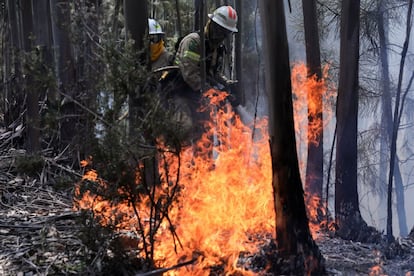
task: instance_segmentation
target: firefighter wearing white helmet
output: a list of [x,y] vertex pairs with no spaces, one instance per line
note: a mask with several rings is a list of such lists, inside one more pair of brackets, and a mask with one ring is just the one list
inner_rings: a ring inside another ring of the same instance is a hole
[[[191,110],[192,126],[195,139],[203,132],[202,121],[208,117],[208,114],[200,113],[199,108],[200,101],[202,97],[202,89],[200,66],[201,40],[199,32],[194,32],[185,36],[180,42],[176,53],[175,64],[179,66],[180,80],[175,86],[175,90],[172,94],[176,93],[185,104],[187,110]],[[209,14],[209,19],[204,28],[203,34],[205,38],[205,60],[207,80],[212,87],[219,83],[225,86],[231,85],[236,82],[226,78],[224,74],[224,57],[225,53],[224,40],[237,30],[237,12],[230,6],[223,6],[218,8],[211,14]]]
[[171,61],[171,55],[166,49],[164,43],[164,37],[165,33],[164,33],[160,24],[154,19],[150,18],[148,21],[149,34],[150,46],[150,52],[151,66],[153,70],[170,65]]
[[[206,43],[205,48],[206,64],[207,76],[223,84],[227,84],[228,80],[220,71],[222,68],[222,59],[225,52],[223,41],[232,33],[237,32],[237,12],[230,6],[221,6],[214,11],[213,13],[208,15],[209,19],[204,29],[204,34]],[[180,43],[177,51],[175,63],[179,66],[184,81],[195,91],[200,91],[201,87],[200,64],[201,40],[198,32],[193,32],[184,37]]]

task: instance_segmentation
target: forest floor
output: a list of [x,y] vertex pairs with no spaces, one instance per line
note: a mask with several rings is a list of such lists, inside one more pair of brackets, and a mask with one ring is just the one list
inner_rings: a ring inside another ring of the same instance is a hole
[[[9,168],[10,162],[6,162],[7,155],[3,155],[0,161],[0,235],[1,239],[0,252],[0,276],[16,275],[20,276],[39,275],[99,275],[94,269],[102,268],[102,260],[97,253],[91,260],[91,249],[81,240],[82,224],[78,222],[81,214],[72,209],[73,186],[59,191],[49,185],[41,183],[40,178],[21,177],[10,172]],[[320,233],[316,241],[325,259],[328,275],[414,275],[414,233],[403,239],[397,239],[396,243],[390,247],[383,244],[370,244],[343,240],[326,233]]]

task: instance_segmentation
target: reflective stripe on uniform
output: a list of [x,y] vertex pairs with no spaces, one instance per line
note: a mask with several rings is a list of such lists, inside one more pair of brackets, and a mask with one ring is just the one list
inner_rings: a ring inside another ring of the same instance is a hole
[[200,60],[200,56],[199,54],[192,51],[190,51],[186,50],[184,53],[183,57],[185,57],[195,61],[199,61]]

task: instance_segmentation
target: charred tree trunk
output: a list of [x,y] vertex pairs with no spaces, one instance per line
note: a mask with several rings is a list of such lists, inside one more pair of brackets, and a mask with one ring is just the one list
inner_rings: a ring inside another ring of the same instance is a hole
[[[75,138],[77,133],[83,133],[86,137],[87,133],[84,129],[77,129],[80,127],[78,121],[81,116],[77,115],[75,100],[77,98],[76,93],[75,81],[76,77],[75,72],[75,64],[72,47],[70,39],[70,22],[71,20],[70,5],[67,1],[57,0],[50,0],[53,21],[52,28],[56,58],[57,79],[58,81],[57,87],[60,92],[50,96],[50,104],[55,110],[60,112],[61,119],[58,123],[60,126],[60,143],[58,147],[63,148],[70,144],[76,144]],[[84,40],[86,45],[88,40]],[[80,60],[85,61],[82,57]],[[85,64],[82,61],[81,65]]]
[[[308,198],[317,196],[322,203],[323,177],[323,115],[322,90],[315,87],[308,96],[308,99],[312,99],[312,104],[308,104],[308,132],[318,129],[320,133],[308,134],[308,148],[306,174],[305,189]],[[303,0],[302,3],[303,8],[306,56],[308,72],[308,77],[315,76],[318,81],[321,79],[322,75],[320,56],[320,50],[316,9],[316,0]],[[313,137],[317,136],[315,141]],[[320,208],[323,206],[319,206],[316,208]]]
[[341,27],[340,71],[337,106],[337,134],[336,167],[335,198],[335,205],[336,221],[340,229],[346,228],[355,223],[360,224],[362,220],[359,209],[357,183],[357,128],[358,106],[358,87],[359,57],[359,13],[360,5],[359,1],[342,0]]
[[[147,6],[146,1],[124,0],[124,9],[127,31],[128,29],[128,33],[134,41],[136,50],[139,51],[145,52],[145,46],[144,39],[147,31],[148,25]],[[129,135],[133,140],[137,135],[136,131],[138,128],[137,123],[139,103],[137,97],[137,92],[139,93],[139,91],[133,91],[129,91],[129,124],[130,126],[129,131]],[[142,58],[139,62],[141,66],[145,66],[149,64],[146,56],[142,56]]]
[[272,181],[274,192],[276,219],[276,238],[281,258],[288,264],[283,267],[288,271],[274,269],[274,273],[301,275],[305,273],[312,274],[321,274],[325,271],[322,256],[310,233],[304,202],[302,184],[299,169],[295,139],[292,98],[289,57],[285,18],[283,1],[271,1],[261,0],[260,5],[264,34],[265,66],[267,90],[269,95],[269,108],[270,112],[269,127],[270,146],[272,158],[273,177]]
[[373,235],[374,229],[367,226],[360,213],[358,197],[357,168],[357,148],[358,114],[358,90],[359,60],[359,20],[360,4],[359,0],[344,0],[342,4],[340,37],[341,41],[340,48],[340,69],[338,93],[337,108],[337,132],[336,155],[335,202],[335,218],[339,229],[337,233],[341,238],[353,240],[366,241],[370,239],[376,239],[379,235]]
[[7,18],[8,46],[9,55],[5,57],[8,66],[6,66],[7,74],[7,92],[5,96],[5,109],[4,120],[7,127],[18,121],[24,112],[25,106],[25,98],[22,85],[23,81],[23,76],[22,61],[21,57],[23,49],[21,19],[21,15],[18,6],[18,2],[14,0],[9,0],[6,2]]
[[200,9],[201,1],[204,1],[202,0],[194,0],[194,26],[193,31],[197,31],[200,30]]
[[[40,72],[30,72],[25,79],[25,92],[27,99],[26,123],[27,127],[26,138],[26,148],[29,154],[34,154],[40,151],[40,129],[39,106],[38,102],[39,100],[40,86],[36,81],[34,75]],[[33,45],[34,27],[32,1],[30,0],[21,0],[22,30],[24,49],[28,55],[33,50]],[[38,52],[37,54],[42,54]]]
[[32,1],[33,9],[33,17],[34,27],[35,43],[39,53],[42,64],[40,65],[38,74],[41,74],[36,81],[36,87],[30,92],[38,94],[33,96],[33,105],[36,104],[36,108],[35,110],[37,114],[35,121],[38,135],[40,132],[40,120],[41,114],[44,114],[44,109],[39,113],[39,100],[44,99],[49,97],[53,98],[55,93],[54,85],[50,85],[51,79],[42,79],[43,76],[50,76],[50,73],[54,71],[54,55],[52,46],[53,42],[52,30],[51,13],[49,0],[39,0],[35,1]]

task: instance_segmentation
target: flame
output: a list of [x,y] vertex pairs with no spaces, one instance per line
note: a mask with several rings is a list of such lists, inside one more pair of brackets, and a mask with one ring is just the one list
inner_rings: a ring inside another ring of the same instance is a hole
[[[156,267],[171,267],[187,260],[197,260],[194,264],[166,272],[165,275],[210,275],[210,270],[216,266],[221,266],[226,276],[237,271],[237,275],[253,275],[254,273],[243,268],[237,262],[243,252],[257,252],[260,238],[274,236],[275,220],[272,190],[272,173],[267,131],[268,123],[266,118],[261,118],[253,125],[244,125],[240,118],[224,100],[229,95],[225,92],[211,89],[204,94],[210,103],[210,119],[206,124],[206,132],[196,144],[181,151],[178,155],[159,142],[159,170],[161,182],[151,190],[152,198],[144,193],[131,203],[131,196],[127,190],[119,188],[118,194],[128,196],[114,202],[98,193],[110,188],[110,184],[99,178],[98,173],[91,169],[85,173],[83,180],[92,182],[98,192],[94,193],[87,189],[83,191],[78,185],[75,192],[75,208],[91,210],[101,225],[110,226],[121,234],[126,231],[134,233],[136,246],[142,250],[137,257],[145,257],[144,254],[152,254]],[[306,67],[295,65],[292,76],[293,88],[295,92],[295,122],[306,108],[300,105],[299,98],[308,94],[297,91],[307,91],[307,80],[299,75],[306,74]],[[323,126],[315,121],[311,128],[314,132],[308,139],[316,139],[318,130]],[[140,172],[142,169],[141,164],[137,169],[135,184],[138,188],[142,188]],[[142,251],[150,242],[154,243],[153,253]],[[92,164],[92,157],[82,163],[82,168]],[[169,202],[168,197],[173,195],[177,199],[173,202]],[[159,224],[153,221],[154,216],[160,220]],[[158,209],[157,205],[164,206],[164,210]]]
[[[329,66],[324,66],[321,78],[318,79],[316,75],[308,76],[308,69],[304,63],[295,63],[292,69],[292,78],[293,101],[295,125],[295,131],[297,139],[297,145],[300,169],[302,173],[306,171],[307,151],[307,146],[309,142],[319,146],[322,132],[330,124],[334,114],[331,103],[336,95],[336,91],[328,80]],[[317,238],[321,228],[328,229],[332,227],[327,220],[327,207],[325,203],[319,195],[307,193],[305,198],[309,221],[310,230],[314,238]]]
[[386,275],[383,270],[380,265],[376,265],[370,268],[370,270],[369,275],[372,276],[377,276]]
[[[300,134],[300,141],[308,141],[317,145],[319,144],[321,131],[330,123],[334,113],[327,103],[331,102],[333,97],[335,96],[334,89],[330,89],[327,81],[328,77],[329,67],[328,65],[324,66],[321,79],[318,79],[316,75],[308,76],[308,71],[306,65],[303,63],[296,63],[292,69],[292,88],[294,96],[293,105],[294,103],[295,121],[295,130],[297,134]],[[323,118],[318,115],[321,111],[323,106]]]
[[[159,168],[161,183],[156,192],[154,201],[162,200],[162,194],[174,183],[179,183],[178,204],[172,205],[168,212],[169,220],[163,220],[158,229],[155,239],[156,243],[153,256],[157,267],[170,267],[182,261],[197,258],[197,264],[175,271],[170,271],[168,275],[209,275],[209,268],[219,265],[223,266],[226,274],[238,271],[243,275],[252,275],[249,271],[239,268],[237,264],[240,253],[257,251],[257,245],[252,241],[259,235],[267,235],[274,232],[275,224],[271,180],[271,165],[268,142],[267,127],[267,120],[263,119],[256,123],[255,138],[253,142],[252,126],[245,126],[234,112],[229,104],[222,104],[228,93],[211,89],[204,94],[213,107],[210,111],[211,120],[207,124],[207,131],[195,145],[184,150],[178,156],[160,144]],[[127,200],[114,203],[101,196],[94,195],[88,190],[83,193],[77,187],[76,194],[78,208],[92,210],[103,226],[112,226],[119,231],[133,230],[140,220],[149,222],[151,218],[150,201],[144,196],[136,201],[140,203],[135,209]],[[109,184],[99,178],[96,171],[90,169],[82,179],[98,183],[99,189],[106,189]],[[144,229],[149,234],[150,222]],[[216,136],[216,144],[211,141],[212,136]],[[137,175],[137,186],[141,180]],[[175,235],[170,234],[173,226]]]

